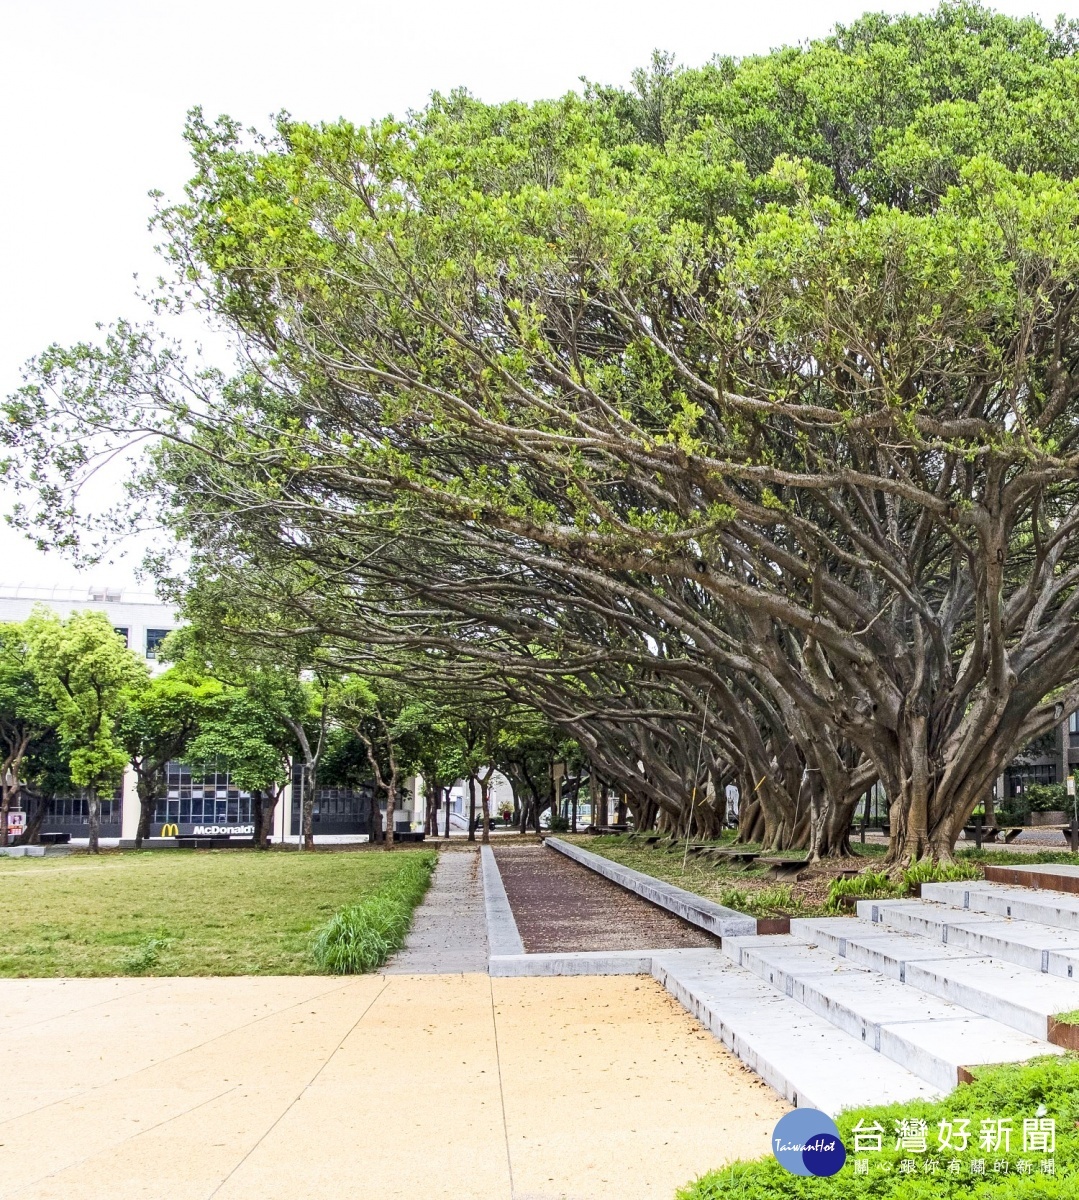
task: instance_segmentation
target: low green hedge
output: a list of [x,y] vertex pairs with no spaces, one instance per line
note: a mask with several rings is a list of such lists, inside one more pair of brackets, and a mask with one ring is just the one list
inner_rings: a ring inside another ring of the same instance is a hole
[[[836,1120],[849,1155],[845,1167],[833,1178],[800,1177],[788,1173],[770,1156],[755,1162],[738,1162],[707,1174],[677,1194],[679,1200],[907,1200],[961,1200],[969,1196],[985,1200],[1069,1200],[1079,1195],[1079,1055],[1043,1057],[1025,1065],[979,1069],[973,1083],[961,1086],[941,1101],[855,1109],[843,1114]],[[1023,1120],[1055,1120],[1055,1153],[1023,1152]],[[936,1150],[941,1121],[968,1120],[973,1149],[955,1154]],[[896,1148],[895,1121],[926,1121],[929,1150],[924,1154]],[[1010,1150],[984,1150],[978,1147],[983,1121],[1011,1120]],[[878,1122],[887,1133],[880,1152],[854,1153],[853,1127],[861,1121],[863,1130]],[[869,1174],[857,1174],[855,1164],[860,1158],[868,1162]],[[984,1164],[984,1174],[971,1173],[970,1164],[980,1159]],[[954,1158],[962,1165],[959,1173],[949,1173],[949,1161]],[[901,1173],[901,1162],[915,1163],[914,1173]],[[1053,1161],[1055,1174],[1044,1174],[1041,1163]],[[1020,1162],[1031,1165],[1029,1173],[1020,1173]],[[926,1168],[932,1158],[938,1167],[931,1174]]]

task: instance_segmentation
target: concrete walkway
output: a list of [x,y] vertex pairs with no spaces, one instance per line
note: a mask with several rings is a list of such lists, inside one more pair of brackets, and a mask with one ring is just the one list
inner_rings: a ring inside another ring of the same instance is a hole
[[402,950],[390,960],[384,969],[385,974],[433,974],[487,972],[488,948],[483,887],[478,849],[471,851],[447,851],[440,854],[429,891],[414,915],[412,926]]
[[414,976],[41,980],[0,980],[0,1196],[31,1200],[386,1200],[416,1196],[483,1200],[671,1200],[676,1188],[710,1167],[766,1153],[771,1130],[786,1106],[653,982],[641,977],[502,980],[461,974]]

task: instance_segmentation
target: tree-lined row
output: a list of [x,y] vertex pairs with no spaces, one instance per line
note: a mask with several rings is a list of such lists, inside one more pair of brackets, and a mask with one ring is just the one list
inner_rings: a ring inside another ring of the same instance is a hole
[[841,855],[857,798],[876,780],[890,797],[893,861],[950,856],[959,830],[1014,752],[1079,705],[1079,61],[1075,28],[1007,18],[965,2],[919,17],[868,16],[817,44],[680,72],[660,57],[629,91],[599,87],[549,103],[486,105],[457,92],[404,121],[314,126],[283,119],[266,139],[194,113],[187,131],[196,169],[184,201],[157,214],[178,282],[169,299],[201,306],[234,334],[248,367],[231,378],[192,368],[151,330],[118,325],[103,345],[50,350],[9,405],[5,435],[46,502],[21,518],[67,540],[74,511],[55,499],[117,441],[151,439],[149,464],[136,491],[192,549],[194,592],[222,596],[251,645],[307,644],[342,668],[379,659],[378,670],[518,697],[557,723],[642,812],[683,833],[714,828],[716,788],[732,777],[742,785],[743,837]]
[[321,785],[368,789],[369,805],[364,817],[374,839],[394,844],[393,820],[384,821],[379,807],[395,810],[406,775],[423,773],[430,833],[435,833],[438,804],[456,781],[466,779],[472,794],[471,837],[481,813],[485,837],[490,830],[492,773],[498,768],[511,780],[520,827],[539,829],[540,814],[552,803],[551,765],[556,759],[577,766],[576,748],[528,710],[480,696],[430,697],[386,678],[372,679],[327,668],[300,672],[292,656],[261,657],[245,645],[187,627],[169,636],[160,653],[174,664],[155,677],[100,612],[75,613],[65,620],[42,608],[24,622],[0,625],[0,779],[0,845],[7,844],[9,811],[20,808],[28,815],[21,842],[36,842],[51,799],[85,795],[91,849],[98,849],[101,801],[119,788],[128,763],[134,771],[140,808],[136,845],[150,835],[154,811],[166,795],[169,762],[213,763],[250,797],[255,844],[264,847],[273,829],[275,811],[298,761],[303,769],[302,833],[307,846],[313,845],[312,808]]

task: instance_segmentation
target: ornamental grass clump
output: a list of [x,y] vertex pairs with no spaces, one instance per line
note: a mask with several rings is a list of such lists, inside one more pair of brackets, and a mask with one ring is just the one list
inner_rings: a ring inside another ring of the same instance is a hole
[[884,871],[866,870],[853,877],[834,879],[830,885],[825,906],[825,911],[835,913],[861,899],[882,898],[892,898],[904,894],[906,888],[895,881]]
[[312,949],[319,968],[329,974],[347,974],[364,973],[376,970],[402,945],[410,925],[413,911],[426,892],[437,857],[431,853],[409,853],[402,856],[400,868],[390,880],[371,895],[357,903],[340,909],[317,934]]
[[829,887],[825,908],[829,912],[838,912],[863,899],[896,898],[916,894],[923,883],[952,882],[980,878],[982,873],[974,863],[965,861],[944,864],[925,858],[914,863],[897,878],[892,878],[887,872],[867,870],[851,878],[834,879]]
[[952,882],[981,878],[982,872],[971,862],[938,863],[927,857],[912,864],[903,874],[902,881],[909,892],[913,893],[917,886],[925,883]]

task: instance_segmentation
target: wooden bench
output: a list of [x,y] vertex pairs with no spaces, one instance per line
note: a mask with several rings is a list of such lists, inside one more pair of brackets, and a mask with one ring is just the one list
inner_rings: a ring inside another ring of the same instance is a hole
[[754,852],[731,849],[718,848],[712,852],[717,862],[724,860],[741,865],[748,870],[760,857],[759,852]]
[[67,845],[70,841],[71,833],[61,832],[44,832],[39,835],[39,842],[43,845]]
[[999,830],[998,833],[1003,833],[1003,839],[1006,844],[1010,844],[1016,840],[1020,834],[1024,831],[1023,827],[1010,827]]
[[769,868],[769,876],[777,880],[784,879],[797,879],[798,875],[808,867],[805,859],[786,858],[778,856],[760,856],[757,861],[759,865],[763,865]]

